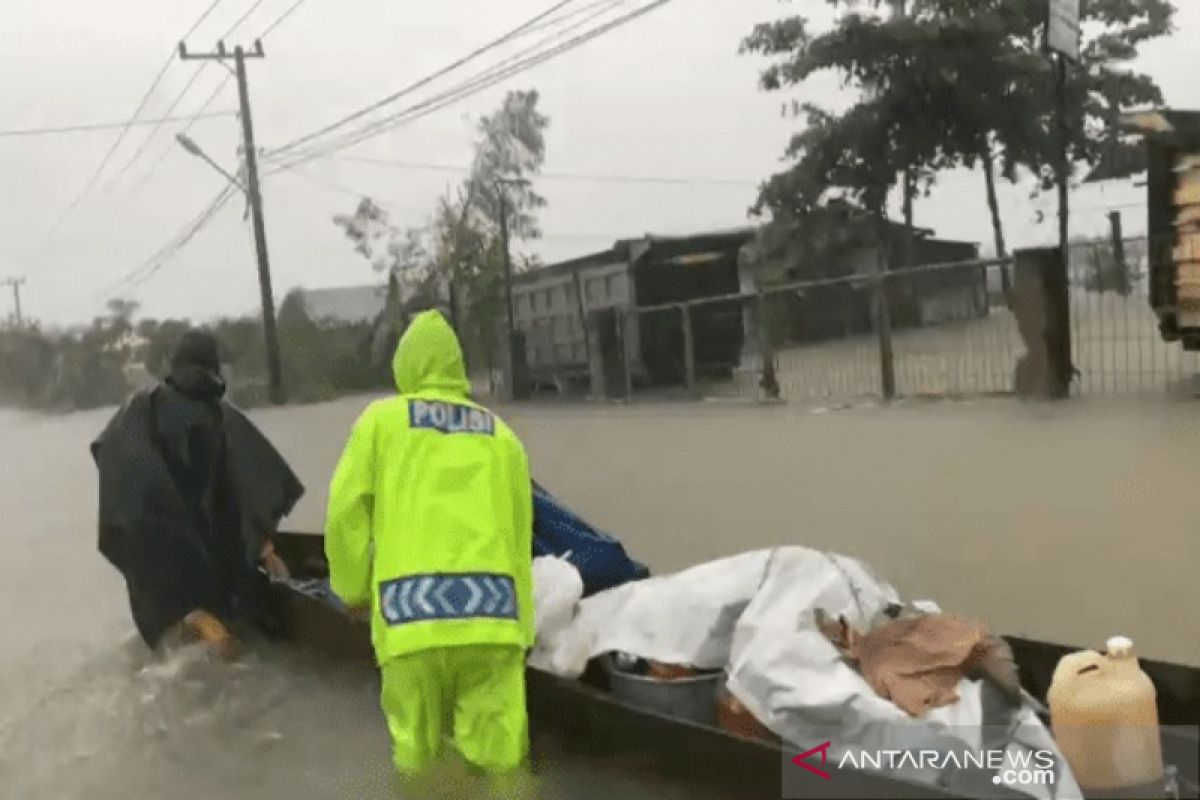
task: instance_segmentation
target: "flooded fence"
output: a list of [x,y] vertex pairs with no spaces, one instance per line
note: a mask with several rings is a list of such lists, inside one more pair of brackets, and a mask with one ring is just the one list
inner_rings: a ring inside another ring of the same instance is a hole
[[1151,301],[1150,242],[1144,237],[1080,242],[1072,244],[1069,271],[1072,358],[1076,371],[1076,392],[1087,395],[1189,394],[1193,389],[1193,378],[1200,370],[1200,353],[1185,351],[1182,343],[1164,341]]
[[[1007,394],[1063,396],[1129,395],[1192,392],[1200,354],[1185,351],[1182,343],[1165,341],[1151,302],[1150,248],[1145,237],[1073,243],[1065,276],[1057,248],[1021,251],[1016,258],[959,261],[836,278],[789,282],[650,306],[580,310],[573,324],[588,341],[570,353],[575,386],[597,398],[676,397],[783,400],[812,405],[911,397],[970,397]],[[527,358],[539,340],[533,333],[524,346]],[[557,379],[549,388],[561,394],[566,381]]]
[[1010,260],[974,260],[932,265],[874,275],[792,282],[743,293],[633,309],[628,312],[638,333],[637,351],[626,362],[642,367],[641,386],[678,385],[692,395],[739,397],[775,396],[798,403],[826,403],[885,397],[995,394],[1011,391],[1016,362],[1023,350],[1016,320],[1003,301],[1004,272],[1011,269]]

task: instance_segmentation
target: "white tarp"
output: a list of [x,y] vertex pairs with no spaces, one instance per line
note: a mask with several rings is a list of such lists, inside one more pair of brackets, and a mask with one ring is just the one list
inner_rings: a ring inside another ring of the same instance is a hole
[[703,564],[678,573],[629,583],[595,595],[580,602],[572,625],[558,632],[557,640],[539,659],[540,664],[552,661],[560,667],[549,671],[564,677],[579,678],[590,659],[608,652],[626,652],[665,663],[688,664],[701,669],[721,669],[727,665],[735,626],[762,581],[771,551],[759,551]]
[[[1029,707],[1011,712],[986,698],[979,682],[962,680],[959,703],[930,711],[916,721],[874,692],[857,671],[847,664],[816,626],[812,611],[818,607],[863,631],[888,604],[900,602],[896,591],[857,560],[798,547],[759,551],[700,565],[676,574],[631,583],[581,601],[573,622],[555,632],[554,639],[531,665],[568,677],[579,677],[589,659],[610,652],[626,652],[642,658],[706,669],[727,669],[730,691],[765,725],[785,741],[806,749],[831,740],[830,759],[839,758],[838,742],[862,750],[915,749],[1003,749],[1016,738],[1032,749],[1054,749],[1051,737]],[[1073,798],[1081,796],[1070,774],[1058,775],[1053,791],[1043,787],[1018,789],[1039,797]],[[916,781],[934,780],[930,769],[906,775]],[[998,730],[1006,733],[999,748],[992,739]]]

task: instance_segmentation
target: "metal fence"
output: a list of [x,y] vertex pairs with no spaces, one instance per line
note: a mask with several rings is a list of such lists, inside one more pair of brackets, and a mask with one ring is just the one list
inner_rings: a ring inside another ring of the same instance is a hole
[[1150,301],[1150,250],[1148,238],[1123,239],[1119,245],[1113,240],[1080,242],[1072,245],[1069,269],[1072,353],[1077,375],[1076,391],[1086,395],[1128,395],[1191,392],[1193,376],[1200,372],[1200,353],[1185,351],[1181,343],[1163,341]]
[[[880,275],[797,282],[766,288],[756,292],[634,310],[638,323],[643,368],[663,382],[684,385],[695,395],[750,397],[761,393],[761,365],[750,354],[765,356],[771,363],[780,398],[806,404],[852,401],[883,396],[974,395],[1010,392],[1016,363],[1023,350],[1016,322],[1004,303],[1002,273],[1010,267],[1009,261],[991,260],[931,265]],[[886,294],[886,313],[881,313],[881,301]],[[746,337],[759,338],[745,348]]]
[[[1027,348],[1010,304],[1021,301],[1012,293],[1013,261],[993,259],[930,265],[873,275],[794,282],[741,293],[631,309],[617,315],[615,335],[621,362],[604,381],[617,394],[722,397],[750,400],[774,395],[793,403],[817,405],[890,397],[961,397],[1014,393],[1016,367]],[[1180,342],[1164,342],[1150,300],[1149,246],[1146,238],[1078,242],[1071,247],[1068,274],[1068,300],[1075,395],[1121,395],[1193,392],[1193,377],[1200,372],[1200,353],[1185,352]],[[481,394],[504,379],[481,370],[472,379]]]

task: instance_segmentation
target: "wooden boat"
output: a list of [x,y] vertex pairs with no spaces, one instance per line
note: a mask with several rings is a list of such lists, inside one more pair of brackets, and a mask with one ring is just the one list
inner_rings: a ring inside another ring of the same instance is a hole
[[[780,798],[784,764],[792,756],[777,744],[738,736],[720,729],[670,717],[622,702],[608,692],[606,671],[593,666],[577,682],[530,669],[527,673],[527,697],[536,757],[539,741],[553,740],[557,747],[585,753],[590,757],[618,760],[621,768],[698,787],[688,797]],[[282,638],[334,658],[354,662],[366,667],[374,667],[368,622],[349,616],[328,603],[283,584],[271,584],[271,604]],[[1157,686],[1160,723],[1164,726],[1200,726],[1200,668],[1141,659],[1141,666]],[[845,781],[846,772],[839,772],[838,780],[820,784],[820,797],[934,798],[955,796],[929,787],[861,771]],[[1019,666],[1023,686],[1043,704],[1059,658],[1079,648],[1006,636]],[[302,534],[278,534],[275,549],[299,579],[325,577],[325,564],[321,536]],[[1198,775],[1200,736],[1185,732],[1164,730],[1164,760],[1177,767],[1180,777]],[[988,786],[987,797],[1027,797],[1014,791]],[[1200,797],[1200,788],[1184,779],[1179,797]]]

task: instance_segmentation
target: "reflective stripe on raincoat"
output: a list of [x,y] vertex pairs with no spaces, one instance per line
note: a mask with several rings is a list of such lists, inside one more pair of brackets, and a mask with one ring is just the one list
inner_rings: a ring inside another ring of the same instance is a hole
[[461,348],[452,329],[438,311],[417,315],[400,341],[393,364],[400,396],[372,403],[357,421],[331,483],[325,543],[333,591],[350,606],[370,606],[373,642],[379,661],[430,648],[474,644],[510,644],[531,648],[534,637],[531,565],[532,512],[531,483],[525,450],[514,433],[489,410],[470,401]]

